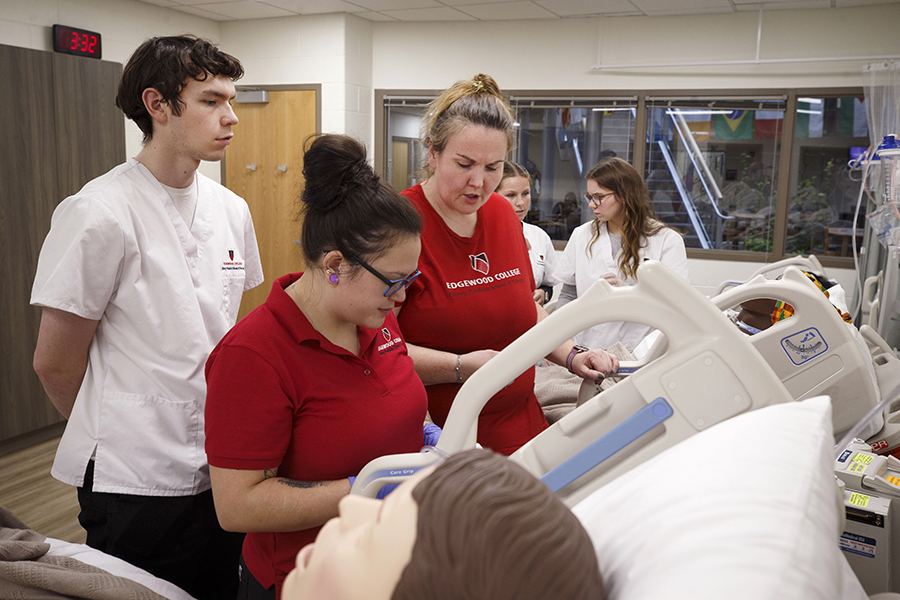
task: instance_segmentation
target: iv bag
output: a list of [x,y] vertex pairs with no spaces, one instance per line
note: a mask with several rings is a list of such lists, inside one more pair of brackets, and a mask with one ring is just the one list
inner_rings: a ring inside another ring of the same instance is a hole
[[886,206],[890,204],[896,205],[900,200],[900,143],[898,143],[894,135],[886,135],[876,151],[881,163],[884,183],[882,204]]

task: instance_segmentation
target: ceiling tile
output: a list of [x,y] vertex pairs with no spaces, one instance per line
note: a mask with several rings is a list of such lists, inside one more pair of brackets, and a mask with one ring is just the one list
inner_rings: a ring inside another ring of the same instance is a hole
[[884,4],[897,3],[899,0],[835,0],[836,7],[851,7],[868,5],[879,4]]
[[295,14],[283,9],[250,0],[244,0],[236,2],[221,2],[198,5],[194,7],[206,10],[229,17],[236,20],[266,18],[289,16],[295,16]]
[[392,17],[387,16],[381,13],[372,11],[364,11],[359,13],[355,13],[355,17],[356,16],[362,17],[372,21],[381,22],[395,22],[399,20],[399,19]]
[[683,13],[692,11],[700,13],[713,12],[734,12],[732,4],[729,0],[680,0],[676,1],[668,0],[631,0],[632,4],[639,9],[648,14],[659,14],[665,11]]
[[555,15],[532,2],[520,1],[516,2],[508,2],[471,5],[461,5],[455,8],[479,20],[510,20],[533,19],[553,19]]
[[680,9],[662,8],[658,10],[651,10],[641,11],[648,16],[669,16],[686,15],[709,14],[718,14],[725,13],[732,14],[737,11],[730,6],[729,7],[719,8],[712,8],[706,9],[699,13],[696,9]]
[[[744,12],[759,12],[760,0],[253,0],[142,0],[148,4],[172,8],[191,14],[215,20],[232,20],[266,18],[299,14],[352,13],[372,21],[387,21],[404,20],[413,21],[549,19],[609,16],[708,14],[737,11]],[[900,0],[763,0],[763,12],[783,9],[819,9],[900,3]]]
[[[763,12],[767,12],[772,10],[797,9],[812,9],[831,8],[831,0],[767,0],[763,5]],[[748,0],[734,0],[735,7],[739,11],[746,11],[759,12],[760,6],[760,2],[752,2]]]
[[[505,3],[510,4],[519,3],[523,0],[441,0],[442,3],[448,6],[460,7],[463,6],[486,4],[496,4]],[[530,5],[534,2],[528,1]]]
[[443,4],[434,0],[352,0],[354,4],[369,10],[382,12],[409,9],[432,8],[441,8]]
[[395,18],[402,21],[475,21],[476,19],[450,7],[441,7],[439,8],[411,9],[407,10],[389,10],[379,11],[384,14]]
[[261,0],[257,3],[270,5],[299,14],[349,13],[355,13],[364,11],[365,9],[344,0]]
[[561,17],[590,16],[637,14],[641,14],[639,9],[635,7],[633,3],[626,0],[536,0],[536,4]]
[[179,4],[172,0],[142,0],[146,3],[151,4],[158,6],[165,7],[171,7],[176,6]]
[[226,3],[243,1],[245,0],[174,0],[175,3],[179,5],[190,6],[197,6],[207,4],[222,4]]
[[236,20],[223,14],[221,14],[195,7],[182,5],[172,6],[171,8],[178,10],[182,12],[214,20],[221,21]]

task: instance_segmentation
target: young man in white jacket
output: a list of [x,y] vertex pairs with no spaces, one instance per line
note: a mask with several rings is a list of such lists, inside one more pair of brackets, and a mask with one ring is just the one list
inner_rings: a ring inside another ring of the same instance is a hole
[[137,156],[90,183],[57,206],[39,260],[30,303],[43,308],[33,365],[49,398],[68,421],[52,470],[53,477],[79,488],[80,518],[90,546],[119,557],[181,587],[198,598],[235,597],[241,536],[224,532],[216,521],[204,448],[205,363],[209,352],[235,322],[242,293],[263,281],[252,219],[245,201],[197,172],[201,160],[220,161],[230,141],[237,118],[230,104],[235,95],[234,81],[244,75],[241,63],[206,41],[192,36],[150,38],[137,49],[123,70],[116,103],[144,132],[144,146]]

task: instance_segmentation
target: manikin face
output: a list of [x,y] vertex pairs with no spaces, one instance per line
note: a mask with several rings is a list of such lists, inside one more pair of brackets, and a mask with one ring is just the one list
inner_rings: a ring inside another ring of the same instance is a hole
[[496,188],[502,176],[502,168],[507,149],[507,137],[504,132],[469,123],[449,138],[443,152],[437,155],[431,147],[428,154],[429,165],[435,170],[430,182],[438,197],[433,199],[441,204],[441,208],[452,210],[464,215],[475,213],[487,200]]
[[[338,319],[373,329],[380,328],[391,311],[402,304],[406,297],[406,290],[402,289],[388,297],[383,296],[387,285],[369,271],[349,260],[344,269],[351,267],[355,269],[351,277],[346,277],[339,288],[340,299],[334,304],[334,310],[339,312]],[[392,280],[405,278],[412,274],[417,268],[421,245],[419,236],[404,236],[398,240],[396,244],[379,256],[370,260],[365,258],[369,265],[388,279]]]
[[[189,78],[181,94],[183,105],[180,117],[175,115],[168,106],[166,109],[168,116],[165,126],[167,130],[166,140],[169,148],[175,155],[197,161],[218,161],[222,159],[233,135],[232,128],[238,121],[230,103],[235,97],[235,85],[228,77],[221,76],[208,76],[204,82]],[[163,131],[154,131],[154,139]]]
[[308,545],[298,553],[295,569],[288,574],[282,590],[282,600],[389,600],[405,567],[410,560],[417,535],[418,506],[411,494],[415,486],[435,468],[431,467],[417,473],[400,486],[383,501],[352,495],[344,497],[339,504],[339,516],[327,522],[320,531],[314,544]]
[[590,202],[589,205],[594,214],[595,218],[599,221],[607,223],[612,232],[617,233],[621,230],[622,222],[624,215],[622,205],[618,198],[609,190],[600,186],[595,180],[587,180],[587,193],[596,199],[600,199],[599,203],[595,201]]
[[509,201],[520,220],[524,220],[530,207],[531,200],[530,195],[530,185],[527,177],[509,177],[502,180],[496,192],[503,196]]

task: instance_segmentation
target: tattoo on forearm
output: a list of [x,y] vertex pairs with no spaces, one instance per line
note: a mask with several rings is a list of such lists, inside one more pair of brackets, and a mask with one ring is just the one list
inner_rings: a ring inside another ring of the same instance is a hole
[[300,481],[289,479],[283,478],[278,481],[285,485],[292,487],[305,489],[310,488],[318,487],[324,485],[325,482],[319,481]]
[[264,470],[264,480],[266,480],[277,476],[277,473],[278,469],[276,468],[274,469],[268,469]]

